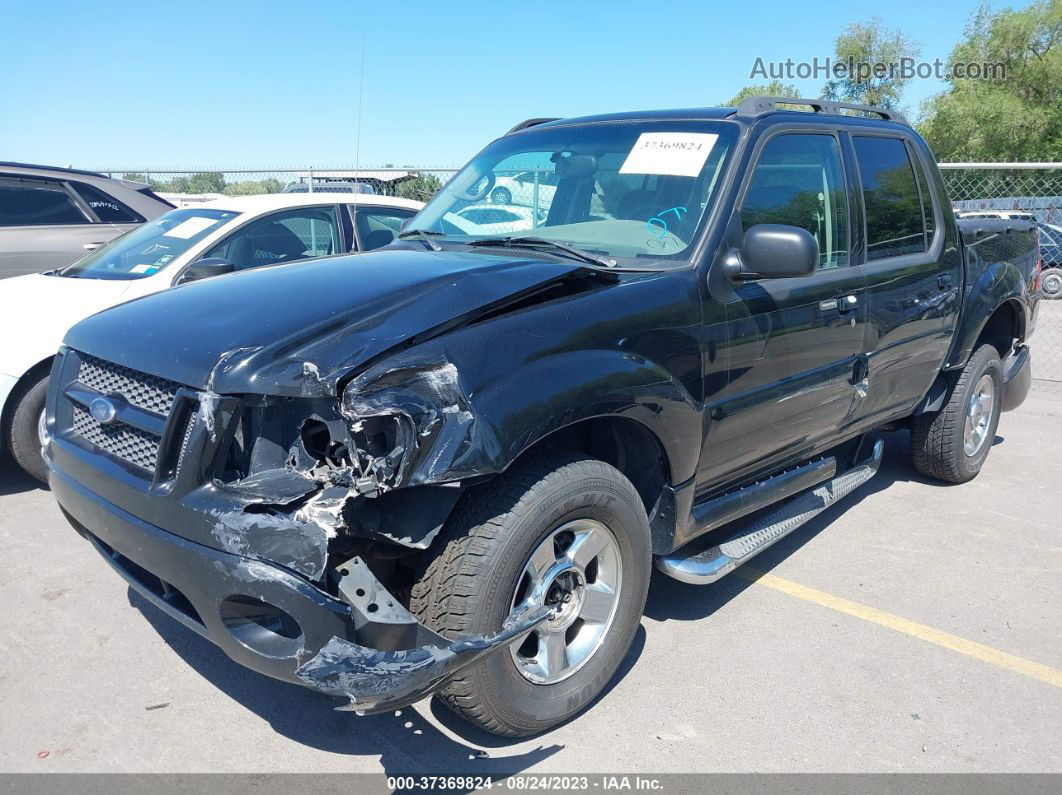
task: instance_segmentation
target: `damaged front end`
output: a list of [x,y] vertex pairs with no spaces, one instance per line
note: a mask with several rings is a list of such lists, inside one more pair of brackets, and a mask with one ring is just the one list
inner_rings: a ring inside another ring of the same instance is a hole
[[349,708],[365,713],[409,703],[441,686],[449,676],[486,655],[519,640],[550,616],[546,607],[512,614],[496,635],[447,640],[420,623],[407,609],[419,553],[430,545],[465,488],[478,474],[468,453],[490,447],[489,437],[479,426],[453,364],[400,361],[370,369],[349,381],[338,398],[245,396],[227,423],[218,423],[215,485],[225,507],[211,509],[211,545],[243,560],[258,561],[296,573],[349,607],[352,629],[346,638],[335,635],[320,648],[299,649],[295,674],[302,684],[351,699]]
[[338,708],[365,714],[399,707],[417,700],[438,688],[450,677],[489,654],[519,641],[551,616],[553,609],[544,604],[509,615],[499,632],[491,636],[475,636],[449,641],[421,627],[423,632],[434,637],[414,649],[382,650],[334,637],[311,659],[295,671],[304,683],[323,692],[349,698],[349,705]]

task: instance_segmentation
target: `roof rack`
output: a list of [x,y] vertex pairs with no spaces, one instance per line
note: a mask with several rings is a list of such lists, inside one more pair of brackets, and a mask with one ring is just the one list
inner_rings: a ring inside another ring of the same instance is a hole
[[878,115],[884,120],[907,125],[906,119],[897,111],[880,107],[833,101],[831,100],[768,96],[750,96],[743,100],[737,109],[736,115],[754,117],[785,109],[777,106],[782,105],[803,105],[811,107],[815,113],[838,115],[854,115],[841,113],[843,111],[857,111],[862,113]]
[[531,118],[521,122],[509,130],[506,135],[542,124],[560,120],[556,117],[543,117],[539,118]]

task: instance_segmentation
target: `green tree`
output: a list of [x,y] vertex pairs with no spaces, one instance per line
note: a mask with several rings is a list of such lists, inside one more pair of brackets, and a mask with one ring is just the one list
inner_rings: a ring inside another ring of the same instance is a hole
[[226,185],[222,172],[200,172],[184,176],[176,176],[166,181],[159,181],[151,180],[150,184],[153,190],[172,193],[221,193]]
[[442,186],[441,180],[436,176],[429,173],[417,172],[413,178],[403,180],[396,186],[395,191],[396,196],[425,202],[432,198]]
[[887,30],[879,17],[873,17],[869,21],[849,24],[835,40],[835,64],[845,64],[848,73],[827,82],[823,89],[823,97],[834,100],[891,108],[898,108],[903,89],[908,80],[900,76],[901,58],[915,58],[920,53],[920,46],[900,30]]
[[993,12],[987,4],[981,6],[967,26],[964,37],[951,53],[950,64],[977,64],[982,74],[981,78],[949,76],[947,90],[923,102],[920,129],[939,159],[957,161],[1045,161],[1062,159],[1062,3],[1057,0],[1037,0],[1024,9]]
[[219,193],[223,192],[226,184],[223,175],[219,172],[203,172],[193,174],[187,178],[187,183],[188,189],[184,192],[195,193]]
[[730,100],[720,103],[720,107],[736,107],[745,99],[751,96],[801,97],[800,92],[791,84],[786,84],[779,81],[773,81],[766,84],[755,84],[744,87]]
[[227,184],[223,188],[223,193],[230,196],[236,196],[253,195],[282,192],[284,186],[280,181],[274,178],[268,178],[261,180],[244,180]]

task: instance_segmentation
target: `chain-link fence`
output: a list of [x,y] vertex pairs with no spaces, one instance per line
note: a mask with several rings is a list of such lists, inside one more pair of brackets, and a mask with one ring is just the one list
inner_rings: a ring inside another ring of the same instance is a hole
[[238,196],[285,192],[301,192],[358,193],[396,196],[423,201],[429,200],[458,169],[452,168],[422,168],[386,166],[378,168],[303,168],[236,170],[212,169],[190,170],[136,169],[103,169],[102,173],[149,184],[155,192],[180,207],[228,196]]
[[[402,197],[428,201],[458,169],[452,168],[396,167],[389,165],[377,168],[299,168],[247,170],[217,170],[103,169],[103,173],[148,183],[158,193],[180,207],[227,196],[283,192],[361,193]],[[1038,222],[1044,268],[1062,271],[1062,163],[945,163],[940,166],[954,209],[965,215],[1004,216]],[[461,211],[478,226],[495,224],[509,232],[540,226],[551,204],[556,184],[553,170],[499,172],[480,202]],[[1037,331],[1031,342],[1035,358],[1034,372],[1037,379],[1062,385],[1062,300],[1042,301]],[[607,200],[593,211],[608,213]]]

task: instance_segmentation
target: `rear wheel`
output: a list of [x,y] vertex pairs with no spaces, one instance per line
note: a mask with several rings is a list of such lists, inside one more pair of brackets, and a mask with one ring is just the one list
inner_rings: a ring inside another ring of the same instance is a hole
[[651,549],[647,516],[641,499],[626,477],[608,464],[576,454],[550,454],[524,462],[468,495],[436,542],[435,553],[425,561],[412,594],[411,608],[426,624],[447,637],[496,633],[509,613],[530,604],[552,604],[555,615],[535,631],[462,672],[438,696],[456,714],[489,731],[506,736],[521,736],[543,731],[579,713],[605,687],[626,655],[638,626],[646,597],[650,573]]
[[1048,298],[1055,299],[1062,297],[1062,267],[1053,267],[1043,271],[1041,277],[1041,289],[1044,296]]
[[921,415],[913,419],[911,438],[913,462],[916,469],[927,476],[953,483],[961,483],[973,479],[979,472],[991,448],[1000,416],[1004,385],[1002,364],[995,348],[984,344],[972,356],[951,389],[944,407],[938,413]]
[[46,371],[35,379],[28,379],[12,394],[13,408],[10,425],[7,430],[9,448],[13,457],[23,470],[40,481],[47,483],[47,470],[41,450],[45,441],[45,405],[49,375]]
[[507,188],[501,187],[497,187],[491,194],[491,203],[507,205],[512,203],[512,194]]

